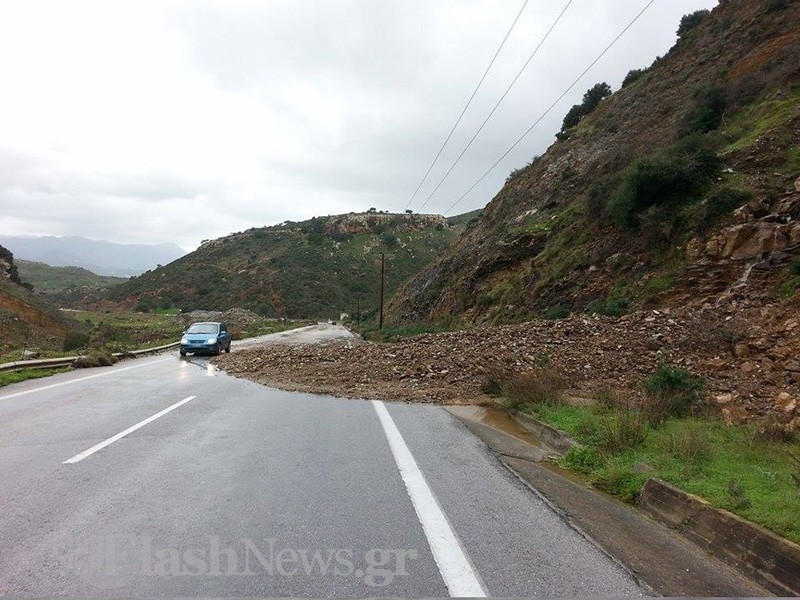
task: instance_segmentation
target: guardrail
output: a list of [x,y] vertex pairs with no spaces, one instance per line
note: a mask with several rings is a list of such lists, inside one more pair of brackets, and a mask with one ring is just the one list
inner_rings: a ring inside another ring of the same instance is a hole
[[[2,364],[0,364],[0,372],[27,369],[54,368],[72,366],[73,362],[83,356],[72,356],[47,359],[41,359],[22,361],[18,361]],[[113,353],[114,357],[121,358],[133,356],[138,356],[170,349],[180,346],[180,342],[176,342],[157,347],[126,352],[121,352]]]

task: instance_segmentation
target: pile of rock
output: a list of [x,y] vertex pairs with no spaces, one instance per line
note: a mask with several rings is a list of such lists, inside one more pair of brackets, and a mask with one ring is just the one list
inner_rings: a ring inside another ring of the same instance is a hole
[[800,398],[800,365],[793,357],[800,341],[800,329],[797,318],[772,322],[767,314],[756,327],[750,314],[735,318],[722,312],[664,310],[636,312],[622,317],[575,316],[561,321],[536,321],[514,326],[478,328],[466,331],[423,335],[390,344],[359,342],[304,346],[268,346],[246,350],[220,358],[220,367],[230,373],[280,388],[348,397],[459,404],[490,401],[480,388],[490,373],[523,372],[544,367],[555,369],[567,376],[576,395],[588,396],[605,387],[636,395],[641,381],[663,364],[682,367],[707,378],[710,395],[728,410],[732,418],[747,418],[780,409],[778,397]]

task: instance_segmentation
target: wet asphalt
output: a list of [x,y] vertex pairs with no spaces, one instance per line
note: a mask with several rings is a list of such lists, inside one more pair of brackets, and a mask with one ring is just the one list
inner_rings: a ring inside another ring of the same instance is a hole
[[[165,355],[8,386],[0,390],[0,594],[42,596],[278,596],[403,597],[448,596],[448,590],[372,403],[279,391],[221,374],[205,358]],[[635,596],[644,593],[630,577],[526,488],[455,418],[439,407],[386,403],[389,412],[488,596]],[[188,401],[72,465],[64,462],[192,395]]]

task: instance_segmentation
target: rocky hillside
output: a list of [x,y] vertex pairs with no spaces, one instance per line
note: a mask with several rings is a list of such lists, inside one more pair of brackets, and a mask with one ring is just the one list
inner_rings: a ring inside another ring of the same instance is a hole
[[342,312],[352,313],[360,305],[364,313],[374,313],[378,305],[380,278],[380,254],[386,255],[386,297],[404,281],[414,275],[440,255],[458,239],[464,227],[436,215],[389,214],[374,212],[315,218],[304,222],[287,222],[276,226],[256,228],[204,243],[198,250],[166,266],[156,269],[110,289],[102,295],[91,294],[80,300],[83,306],[120,307],[143,310],[161,307],[178,307],[184,310],[223,310],[235,307],[245,308],[270,317],[307,318],[338,318]]
[[675,47],[648,68],[632,70],[622,89],[609,96],[604,86],[596,86],[568,116],[558,141],[540,158],[512,175],[478,220],[449,252],[402,287],[389,307],[392,322],[505,323],[540,317],[564,317],[571,312],[620,315],[636,308],[681,305],[725,307],[732,313],[746,305],[782,305],[795,296],[800,280],[800,146],[800,0],[726,0],[709,14],[703,11],[683,19]]
[[13,254],[0,245],[0,330],[3,334],[0,338],[0,362],[10,359],[20,359],[18,355],[10,356],[11,350],[22,348],[27,340],[27,347],[60,348],[70,325],[67,319],[56,310],[44,303],[33,294],[30,289],[22,284],[14,260]]

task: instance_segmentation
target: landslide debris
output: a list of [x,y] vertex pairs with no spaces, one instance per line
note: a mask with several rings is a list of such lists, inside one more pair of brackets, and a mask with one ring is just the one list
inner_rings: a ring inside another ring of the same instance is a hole
[[800,398],[800,361],[796,360],[800,341],[800,309],[788,316],[782,306],[757,309],[745,314],[713,309],[701,311],[683,309],[638,311],[618,318],[582,315],[555,321],[541,320],[513,326],[481,327],[463,331],[422,335],[387,344],[360,341],[302,346],[268,346],[238,351],[215,360],[227,373],[283,389],[356,398],[449,404],[473,404],[493,401],[480,390],[489,372],[521,372],[544,367],[560,371],[571,383],[571,393],[586,398],[604,387],[638,395],[640,381],[663,364],[680,367],[707,378],[710,401],[721,409],[727,420],[737,421],[778,411],[788,420],[798,416],[799,403],[786,400]]

